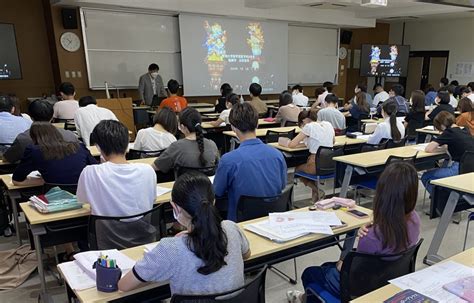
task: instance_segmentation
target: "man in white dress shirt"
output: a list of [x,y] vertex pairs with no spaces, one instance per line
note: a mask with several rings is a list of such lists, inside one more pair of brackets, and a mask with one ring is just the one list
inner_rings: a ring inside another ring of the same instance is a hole
[[309,98],[303,94],[303,87],[300,85],[295,85],[294,87],[293,85],[292,92],[293,104],[297,106],[303,107],[307,107],[308,105]]
[[373,88],[374,94],[375,92],[372,104],[370,104],[370,107],[377,107],[379,103],[383,103],[384,102],[390,97],[388,93],[384,90],[383,86],[379,83],[376,83]]
[[90,135],[95,127],[100,121],[105,120],[118,120],[113,112],[106,108],[98,107],[96,100],[93,96],[87,96],[80,98],[79,103],[80,108],[76,112],[74,119],[76,127],[76,130],[79,136],[83,141],[86,146],[90,146]]

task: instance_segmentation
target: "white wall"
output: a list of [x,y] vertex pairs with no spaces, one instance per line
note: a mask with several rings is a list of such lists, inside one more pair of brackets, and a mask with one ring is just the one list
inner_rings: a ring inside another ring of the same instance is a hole
[[[474,28],[474,16],[469,18],[449,19],[436,19],[424,21],[407,21],[405,27],[405,35],[404,44],[411,46],[410,50],[415,51],[446,50],[449,51],[447,77],[450,79],[456,79],[462,84],[472,81],[474,81],[474,77],[462,77],[455,75],[456,62],[474,62],[474,35],[471,33]],[[392,23],[390,29],[390,34],[389,41],[392,43],[401,43],[403,26],[402,23]]]

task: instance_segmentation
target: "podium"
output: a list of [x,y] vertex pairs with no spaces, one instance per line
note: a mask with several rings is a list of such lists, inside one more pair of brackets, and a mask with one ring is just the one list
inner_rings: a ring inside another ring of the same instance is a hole
[[124,124],[129,130],[133,134],[133,138],[135,137],[136,133],[133,114],[132,98],[113,98],[109,99],[97,99],[97,106],[109,109],[114,113],[118,120]]

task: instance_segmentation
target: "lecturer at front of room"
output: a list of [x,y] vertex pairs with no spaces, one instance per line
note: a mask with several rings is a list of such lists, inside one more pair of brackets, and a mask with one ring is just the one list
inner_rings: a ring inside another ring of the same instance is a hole
[[140,77],[139,81],[139,85],[138,89],[140,98],[141,98],[142,102],[149,106],[153,104],[158,104],[158,98],[166,98],[166,92],[164,88],[162,77],[159,74],[159,66],[155,63],[151,63],[148,68],[148,72]]

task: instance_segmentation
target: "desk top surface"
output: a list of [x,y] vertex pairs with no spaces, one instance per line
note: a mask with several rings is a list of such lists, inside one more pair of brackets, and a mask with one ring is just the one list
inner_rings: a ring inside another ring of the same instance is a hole
[[442,133],[437,130],[434,129],[433,126],[427,126],[423,128],[416,129],[416,132],[435,135],[439,135]]
[[431,183],[435,185],[462,192],[472,194],[474,194],[474,172],[470,172],[472,173],[463,174],[444,178],[440,179],[432,180]]
[[[357,303],[378,302],[382,302],[401,291],[401,289],[394,285],[389,284],[356,299],[350,302]],[[442,262],[450,260],[457,262],[470,267],[474,267],[474,247],[467,250],[444,260]]]
[[361,119],[361,122],[364,123],[380,123],[384,122],[384,119]]
[[[261,126],[276,125],[274,124],[279,125],[279,123],[274,121],[264,121],[266,120],[262,118],[258,120],[258,125]],[[203,122],[202,124],[202,128],[204,129],[219,128],[223,128],[226,126],[214,126],[209,122]],[[216,119],[216,121],[218,117],[217,115]]]
[[[268,129],[268,128],[257,129],[256,132],[256,136],[259,137],[264,137],[266,134],[268,130],[279,132],[287,132],[295,129],[297,134],[298,133],[302,130],[299,127],[295,126],[290,126],[288,127],[280,127],[272,128]],[[236,136],[235,132],[231,131],[224,131],[223,134],[229,136],[236,137]]]
[[[244,230],[244,225],[266,219],[266,217],[239,223],[250,244],[251,255],[249,259],[250,260],[307,243],[332,236],[317,234],[313,234],[283,243],[276,243],[253,233]],[[98,292],[96,288],[92,288],[80,291],[74,291],[81,302],[99,302],[108,301],[124,297],[131,294],[160,285],[159,283],[152,283],[144,286],[144,288],[125,293],[120,291],[109,293]],[[359,219],[349,215],[345,211],[337,210],[336,213],[341,220],[347,223],[347,226],[334,231],[337,233],[344,233],[348,231],[362,226],[370,222],[371,218]],[[144,254],[144,245],[131,248],[121,251],[133,260],[138,260],[142,258]],[[371,214],[371,210],[361,207],[356,208],[362,211]],[[307,209],[295,210],[298,211],[303,211]]]
[[[334,146],[340,146],[345,144],[348,145],[362,144],[367,142],[367,140],[358,138],[351,138],[344,136],[335,136],[335,141]],[[267,143],[270,145],[282,151],[289,152],[294,152],[305,151],[309,149],[305,146],[301,146],[293,148],[282,146],[280,145],[276,142],[272,143]]]
[[[44,214],[37,211],[34,207],[30,206],[29,202],[20,203],[20,206],[31,225],[46,223],[63,220],[87,216],[90,214],[90,204],[83,204],[83,207],[81,209],[77,209],[66,211],[59,212],[48,214]],[[171,192],[167,193],[157,197],[155,204],[168,203],[171,199]],[[159,186],[167,188],[172,188],[175,182],[167,182],[158,184]]]
[[210,107],[214,108],[215,106],[214,104],[206,103],[188,103],[189,108],[190,107],[194,107],[196,108],[200,107],[203,108],[203,107],[205,108]]
[[359,167],[372,167],[381,165],[385,164],[385,163],[389,156],[401,156],[405,157],[414,156],[418,151],[417,158],[421,158],[430,157],[441,155],[446,153],[442,152],[430,153],[416,149],[424,145],[410,145],[401,147],[375,151],[361,153],[355,154],[336,157],[333,159],[336,161]]

